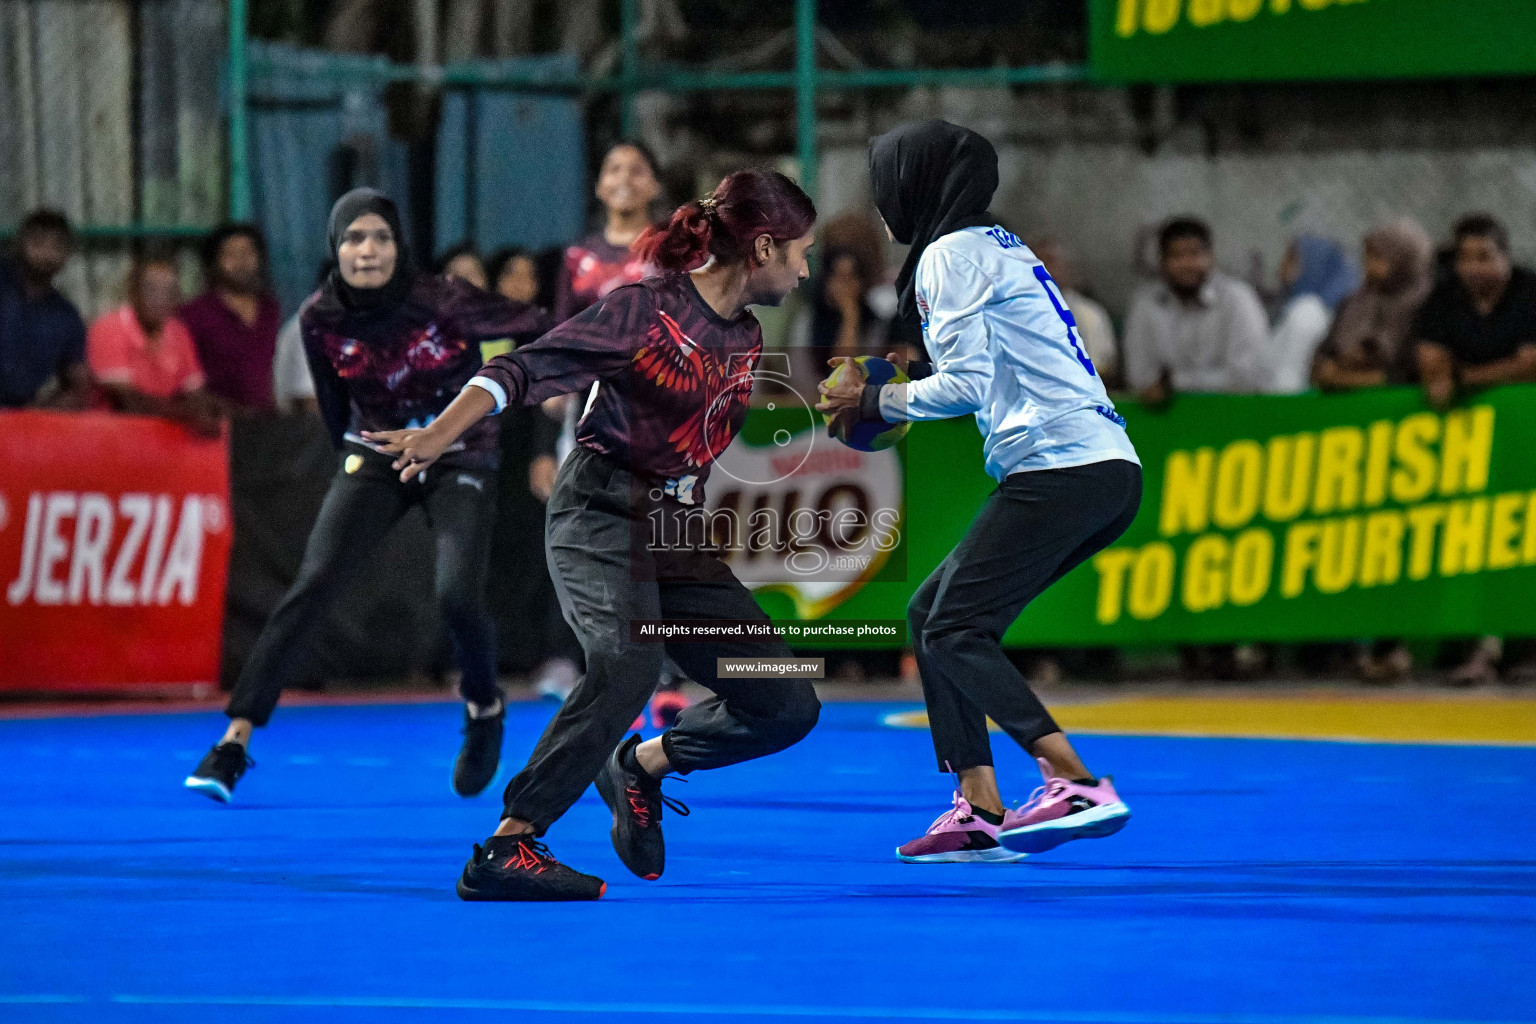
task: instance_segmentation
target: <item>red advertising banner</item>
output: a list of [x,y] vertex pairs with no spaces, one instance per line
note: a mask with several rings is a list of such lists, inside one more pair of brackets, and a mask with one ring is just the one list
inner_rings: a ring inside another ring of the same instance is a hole
[[214,681],[218,673],[225,588],[232,534],[226,440],[198,439],[176,424],[149,417],[21,411],[0,413],[0,689],[77,690]]

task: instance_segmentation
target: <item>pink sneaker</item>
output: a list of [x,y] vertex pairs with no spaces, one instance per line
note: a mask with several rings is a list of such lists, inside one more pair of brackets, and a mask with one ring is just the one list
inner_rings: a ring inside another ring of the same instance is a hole
[[954,795],[952,808],[934,821],[925,834],[897,848],[897,857],[909,863],[1012,862],[1024,859],[1026,855],[1002,848],[998,841],[999,826],[991,825],[972,813],[972,808],[957,789]]
[[1007,813],[998,831],[998,839],[1005,848],[1025,854],[1043,852],[1074,839],[1105,837],[1119,831],[1130,819],[1130,810],[1118,795],[1109,776],[1101,777],[1097,785],[1090,787],[1052,776],[1048,760],[1038,759],[1045,782],[1024,805]]

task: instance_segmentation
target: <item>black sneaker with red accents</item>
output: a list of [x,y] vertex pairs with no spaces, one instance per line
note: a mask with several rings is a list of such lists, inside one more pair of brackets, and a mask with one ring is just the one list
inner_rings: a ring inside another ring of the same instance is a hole
[[531,835],[491,836],[483,847],[477,843],[456,887],[460,899],[467,901],[567,901],[596,900],[606,892],[606,884],[602,879],[578,872],[556,860],[545,845]]
[[657,880],[665,869],[665,849],[660,824],[664,805],[686,817],[690,812],[686,805],[661,794],[661,781],[628,766],[631,762],[629,754],[642,740],[637,733],[631,736],[618,747],[596,779],[598,791],[614,816],[611,837],[614,848],[622,862],[636,875],[647,880]]

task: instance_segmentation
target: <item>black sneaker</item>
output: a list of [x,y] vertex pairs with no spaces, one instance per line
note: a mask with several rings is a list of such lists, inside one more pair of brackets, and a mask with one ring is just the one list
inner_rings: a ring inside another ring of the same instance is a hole
[[245,746],[234,742],[224,742],[214,746],[203,759],[193,773],[185,779],[184,786],[219,802],[229,803],[232,799],[234,788],[249,766],[256,764],[248,755]]
[[554,859],[547,847],[530,835],[492,836],[484,846],[476,845],[456,887],[459,897],[466,901],[565,901],[596,900],[606,892],[606,883],[599,878],[578,872]]
[[631,736],[618,747],[596,779],[598,791],[614,816],[611,837],[614,848],[622,862],[636,875],[647,880],[658,879],[664,870],[664,843],[660,826],[663,804],[684,817],[690,813],[688,806],[661,794],[661,782],[642,772],[632,772],[624,766],[629,751],[642,741],[638,734]]
[[464,740],[458,755],[453,778],[453,790],[462,797],[472,797],[483,791],[494,778],[498,769],[503,737],[505,706],[504,700],[494,715],[478,718],[472,717],[467,706],[465,710]]

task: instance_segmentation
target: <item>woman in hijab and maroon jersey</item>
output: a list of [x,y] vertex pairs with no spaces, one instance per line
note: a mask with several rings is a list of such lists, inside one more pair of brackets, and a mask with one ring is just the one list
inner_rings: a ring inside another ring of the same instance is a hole
[[[794,183],[777,172],[749,170],[727,176],[708,199],[683,205],[665,227],[648,231],[636,248],[661,274],[620,288],[536,342],[491,360],[435,422],[424,428],[371,433],[407,481],[430,466],[462,435],[511,403],[531,404],[600,384],[549,500],[546,545],[563,612],[583,644],[588,672],[544,731],[525,768],[507,785],[502,824],[467,863],[457,891],[466,900],[574,900],[599,898],[606,883],[557,862],[539,839],[594,780],[613,814],[612,842],[621,860],[637,876],[654,880],[664,871],[661,808],[687,809],[660,793],[663,775],[727,766],[782,750],[805,736],[816,723],[820,705],[808,680],[733,680],[716,675],[717,657],[773,658],[791,654],[781,639],[657,644],[635,642],[629,629],[636,620],[685,619],[767,622],[753,597],[710,548],[656,547],[648,542],[654,524],[665,523],[663,537],[678,538],[691,508],[701,505],[711,464],[733,440],[745,418],[763,337],[749,304],[776,305],[805,278],[815,207]],[[685,709],[663,736],[643,742],[623,732],[648,700],[666,654],[717,696]]]
[[365,432],[431,423],[482,366],[479,341],[504,338],[531,339],[548,327],[547,317],[532,306],[508,300],[455,279],[415,271],[394,202],[371,189],[357,189],[337,200],[329,220],[329,243],[336,266],[300,312],[301,334],[322,414],[334,442],[346,455],[320,510],[295,581],[273,613],[242,670],[227,707],[230,727],[184,784],[225,803],[248,766],[247,746],[253,726],[266,725],[283,689],[306,680],[315,670],[313,645],[331,603],[388,530],[414,505],[423,505],[434,535],[436,593],[462,675],[459,689],[466,702],[465,737],[454,772],[454,790],[468,797],[487,787],[499,763],[504,708],[497,684],[494,629],[483,602],[499,449],[497,423],[486,421],[463,433],[431,474],[400,480]]

